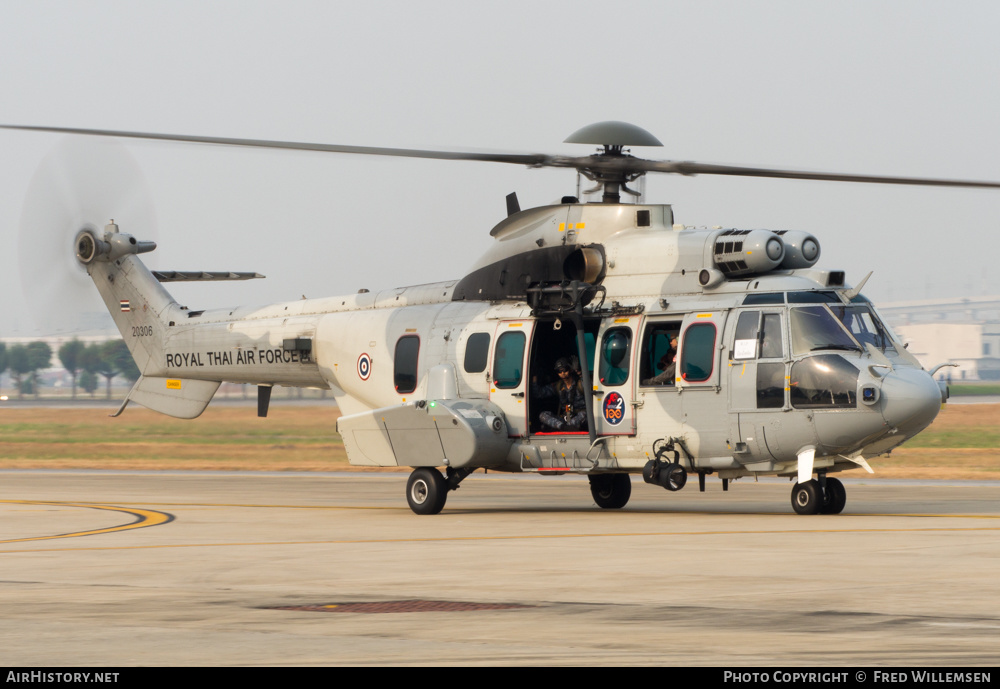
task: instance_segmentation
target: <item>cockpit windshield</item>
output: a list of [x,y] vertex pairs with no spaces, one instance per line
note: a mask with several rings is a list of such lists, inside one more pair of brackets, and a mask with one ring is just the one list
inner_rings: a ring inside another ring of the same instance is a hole
[[[826,305],[799,307],[790,309],[791,340],[793,355],[800,355],[819,350],[829,349],[863,351],[856,340],[850,336],[842,323]],[[834,306],[834,309],[855,307],[846,307]]]
[[831,305],[830,308],[833,313],[851,333],[857,341],[863,345],[869,343],[883,351],[888,348],[892,348],[891,339],[878,318],[867,305],[853,304],[848,306],[840,305]]

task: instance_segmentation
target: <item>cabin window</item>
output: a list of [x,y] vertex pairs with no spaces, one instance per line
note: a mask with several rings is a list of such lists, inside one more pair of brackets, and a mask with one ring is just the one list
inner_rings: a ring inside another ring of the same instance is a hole
[[700,382],[708,380],[712,375],[714,369],[716,330],[715,324],[710,323],[697,323],[692,325],[685,331],[681,355],[680,375],[685,382]]
[[499,389],[510,389],[518,387],[522,380],[525,345],[525,333],[518,331],[502,333],[496,342],[493,370],[494,385]]
[[419,348],[419,337],[415,335],[409,335],[401,338],[397,341],[394,358],[394,383],[396,391],[401,394],[414,392],[417,385],[417,368]]
[[464,362],[464,368],[466,372],[473,373],[479,373],[485,371],[487,364],[490,340],[490,333],[473,333],[468,339],[466,346]]
[[654,322],[647,326],[644,334],[643,343],[639,360],[640,382],[642,386],[655,385],[662,385],[673,386],[675,382],[675,363],[676,349],[671,344],[678,336],[680,328],[680,322]]
[[629,367],[632,333],[630,328],[612,328],[605,333],[601,350],[600,367],[599,374],[601,383],[606,386],[618,386],[624,384],[629,376]]

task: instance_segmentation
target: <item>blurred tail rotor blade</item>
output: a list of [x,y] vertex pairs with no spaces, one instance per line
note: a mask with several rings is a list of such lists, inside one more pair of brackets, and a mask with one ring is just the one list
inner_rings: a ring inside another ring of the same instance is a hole
[[101,229],[113,219],[127,232],[145,240],[155,240],[157,231],[153,206],[139,166],[123,145],[115,141],[68,137],[59,142],[43,160],[30,182],[23,206],[18,231],[18,264],[23,299],[27,302],[38,329],[47,334],[78,332],[110,324],[103,304],[89,277],[74,257],[73,241],[80,229]]

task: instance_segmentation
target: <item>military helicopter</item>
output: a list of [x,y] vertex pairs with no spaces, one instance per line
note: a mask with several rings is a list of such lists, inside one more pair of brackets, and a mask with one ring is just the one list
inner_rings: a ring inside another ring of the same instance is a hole
[[[621,194],[639,196],[629,185],[647,173],[704,174],[918,185],[1000,188],[1000,183],[807,172],[641,159],[625,147],[662,146],[651,133],[630,123],[602,122],[579,129],[565,142],[599,146],[598,153],[581,157],[397,149],[51,127],[9,126],[4,128],[71,134],[374,155],[477,161],[574,169],[604,194],[595,204],[567,195],[560,203],[521,211],[515,194],[507,196],[508,215],[490,231],[495,242],[462,279],[256,307],[194,311],[172,299],[163,282],[256,279],[257,273],[150,271],[138,257],[157,246],[120,231],[113,221],[103,229],[80,228],[74,242],[75,257],[93,280],[142,373],[115,416],[131,401],[179,419],[200,416],[223,381],[257,385],[259,416],[266,416],[273,385],[329,389],[343,413],[337,423],[351,465],[414,468],[405,486],[408,504],[417,515],[441,512],[449,493],[476,470],[588,475],[593,499],[600,508],[622,509],[631,497],[631,473],[670,491],[681,490],[694,472],[703,492],[708,474],[720,478],[724,492],[735,478],[777,475],[792,480],[791,505],[798,514],[838,514],[847,505],[844,484],[831,474],[860,467],[872,471],[867,459],[887,453],[930,425],[948,393],[913,357],[858,286],[848,286],[843,271],[816,269],[821,243],[808,232],[753,229],[691,229],[674,223],[672,206],[622,202]],[[584,422],[571,426],[541,393],[557,364],[577,378]]]

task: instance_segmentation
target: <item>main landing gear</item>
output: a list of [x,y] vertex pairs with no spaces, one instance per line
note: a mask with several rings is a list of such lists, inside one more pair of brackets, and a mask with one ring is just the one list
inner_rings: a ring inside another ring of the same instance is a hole
[[420,515],[431,515],[440,513],[446,502],[448,492],[457,489],[462,480],[475,470],[470,468],[460,469],[447,468],[447,477],[443,476],[435,467],[419,467],[412,472],[407,482],[406,493],[408,504],[413,512]]
[[818,479],[812,479],[803,483],[796,483],[793,487],[791,495],[791,502],[796,514],[838,514],[842,512],[846,504],[846,490],[843,484],[839,479],[827,477],[822,473]]
[[594,500],[599,507],[606,509],[618,509],[626,506],[631,494],[631,484],[629,475],[625,473],[618,474],[597,474],[589,476],[590,488]]

